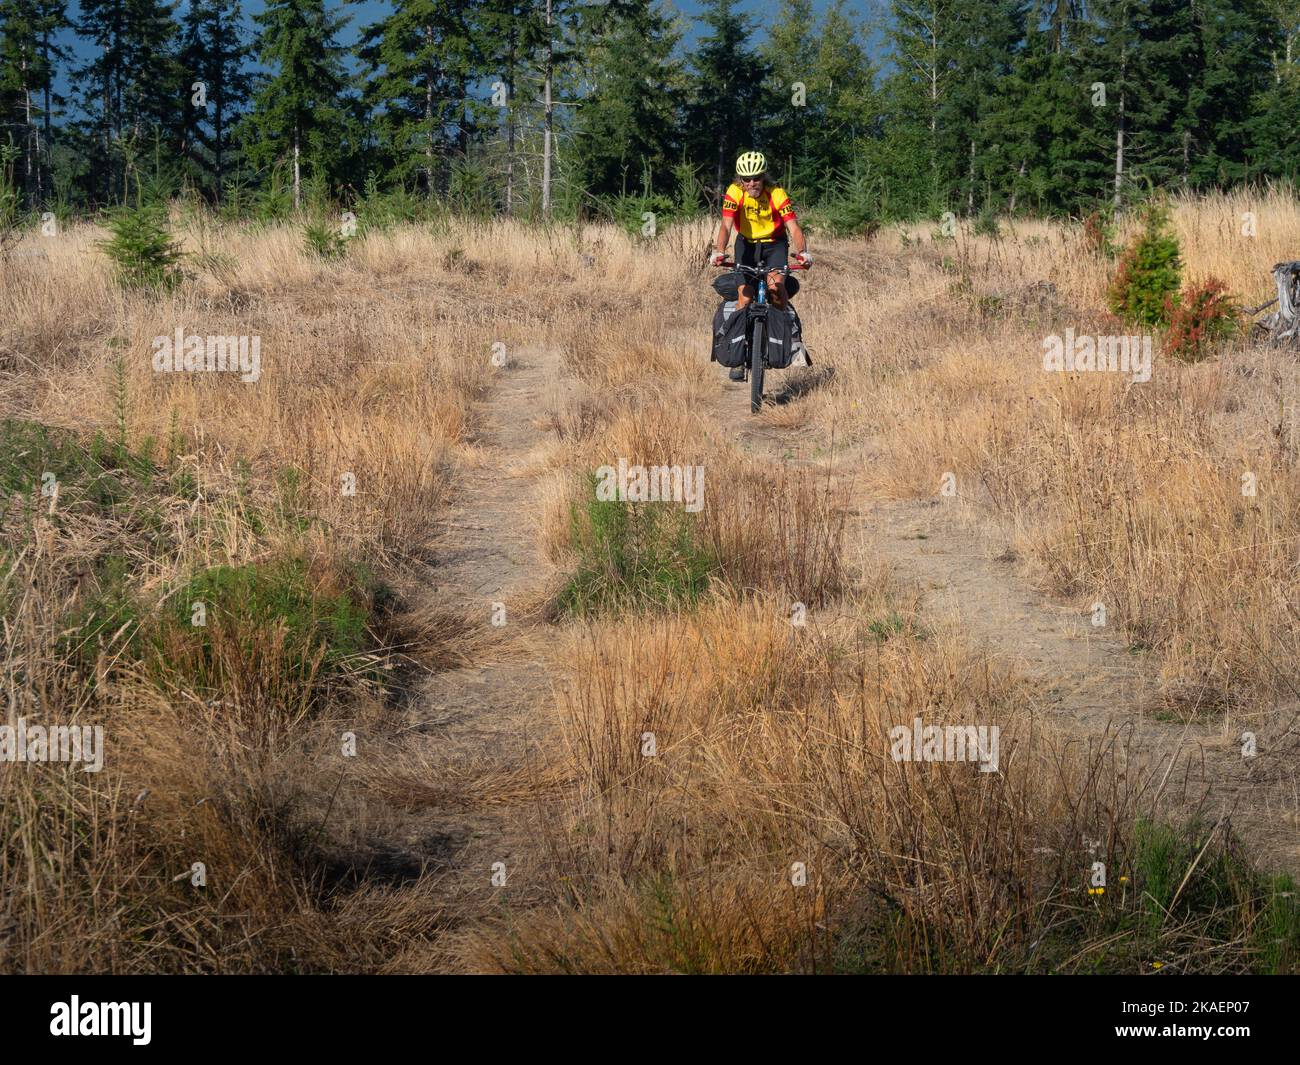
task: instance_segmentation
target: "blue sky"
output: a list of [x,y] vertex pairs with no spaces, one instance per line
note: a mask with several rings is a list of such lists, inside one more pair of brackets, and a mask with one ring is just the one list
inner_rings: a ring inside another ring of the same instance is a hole
[[[365,26],[377,21],[392,9],[392,4],[386,0],[362,0],[349,4],[335,3],[329,6],[348,9],[353,19],[344,38],[346,44],[355,41],[358,26]],[[779,0],[742,0],[737,8],[758,21],[760,17],[773,15],[780,6]],[[693,18],[698,15],[702,7],[698,0],[670,0],[671,5],[684,15]],[[850,0],[846,7],[866,13],[879,6],[878,0]],[[247,15],[259,11],[265,6],[263,0],[246,0],[244,5]],[[813,9],[820,13],[827,5],[827,0],[813,0]],[[690,32],[688,39],[693,38],[694,34]]]

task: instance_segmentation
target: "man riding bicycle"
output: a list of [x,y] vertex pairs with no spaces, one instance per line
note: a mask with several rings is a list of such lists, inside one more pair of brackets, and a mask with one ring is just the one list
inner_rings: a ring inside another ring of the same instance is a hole
[[[798,224],[793,204],[783,189],[773,183],[768,175],[766,159],[762,153],[751,151],[741,155],[736,162],[736,180],[727,189],[723,200],[721,224],[710,263],[715,266],[724,262],[733,224],[736,231],[734,261],[739,265],[770,269],[767,280],[770,302],[782,311],[786,310],[786,296],[781,268],[786,266],[790,238],[794,239],[796,259],[810,267],[812,259],[806,248],[806,240]],[[754,286],[747,280],[740,289],[735,311],[740,314],[755,297]],[[730,371],[731,380],[744,380],[744,368],[737,368]]]

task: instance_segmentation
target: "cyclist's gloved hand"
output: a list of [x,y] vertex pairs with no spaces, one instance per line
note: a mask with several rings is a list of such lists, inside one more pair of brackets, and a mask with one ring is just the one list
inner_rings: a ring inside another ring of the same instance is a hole
[[796,252],[796,258],[803,263],[810,266],[813,260],[811,254],[806,251]]
[[714,251],[711,256],[710,261],[710,265],[715,266],[721,266],[725,261],[726,257],[725,252]]

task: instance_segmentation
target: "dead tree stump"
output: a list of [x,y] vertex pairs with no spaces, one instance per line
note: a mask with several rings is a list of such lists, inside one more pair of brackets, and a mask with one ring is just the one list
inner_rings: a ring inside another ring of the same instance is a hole
[[1256,325],[1266,333],[1273,344],[1300,345],[1300,260],[1275,264],[1272,272],[1279,296],[1254,310],[1261,310],[1276,302],[1277,310],[1260,320]]

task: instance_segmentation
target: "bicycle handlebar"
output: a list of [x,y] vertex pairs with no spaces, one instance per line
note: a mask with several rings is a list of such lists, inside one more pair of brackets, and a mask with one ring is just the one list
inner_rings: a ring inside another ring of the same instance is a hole
[[781,270],[790,271],[810,269],[812,264],[800,263],[787,264],[783,267],[775,267],[767,268],[753,267],[743,264],[738,264],[730,260],[725,260],[721,263],[713,264],[719,267],[731,267],[743,271],[763,275]]

